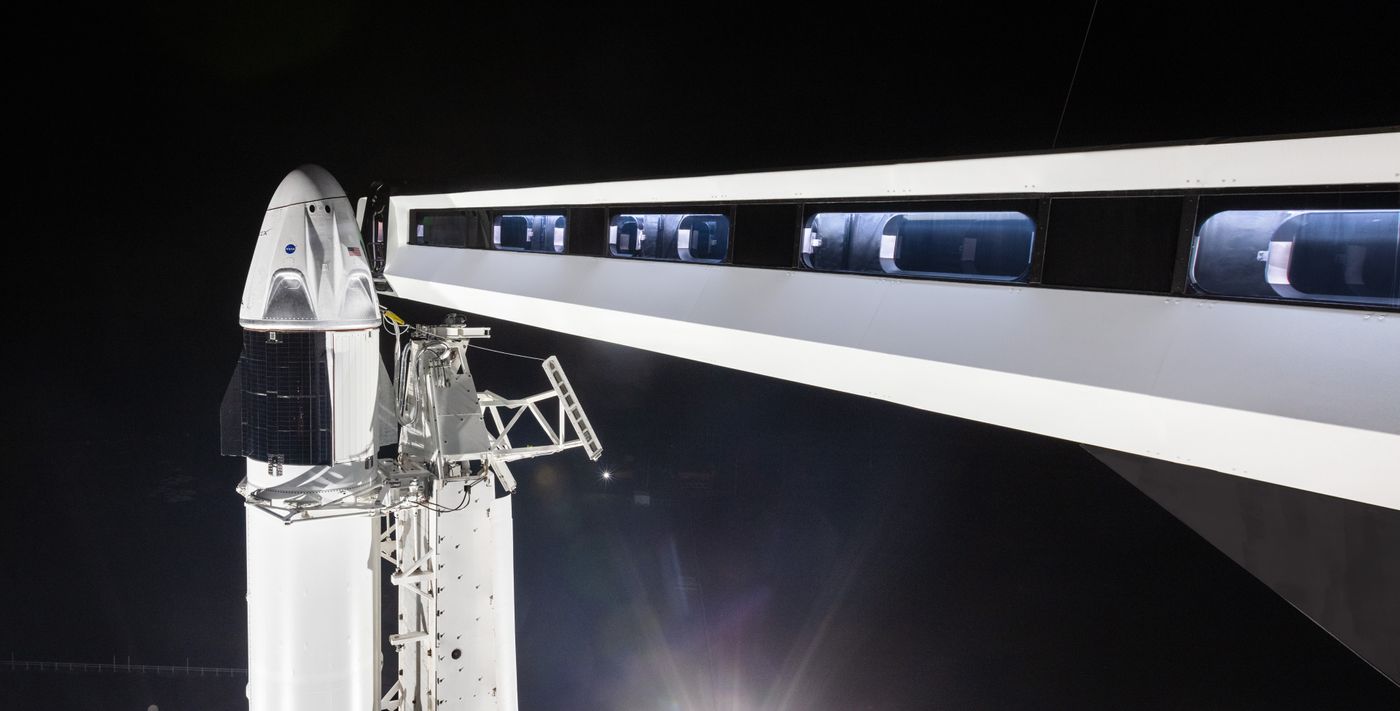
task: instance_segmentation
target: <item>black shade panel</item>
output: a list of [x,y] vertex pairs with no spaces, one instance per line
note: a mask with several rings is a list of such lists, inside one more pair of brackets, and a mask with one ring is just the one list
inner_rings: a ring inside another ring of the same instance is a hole
[[1182,197],[1054,197],[1051,205],[1042,282],[1047,285],[1161,293],[1170,293],[1177,248],[1181,232]]
[[734,263],[742,265],[787,268],[793,267],[801,220],[800,204],[745,204],[737,206],[734,243]]
[[569,231],[567,247],[568,253],[581,255],[602,256],[607,254],[607,223],[606,208],[571,208],[568,212],[568,227]]

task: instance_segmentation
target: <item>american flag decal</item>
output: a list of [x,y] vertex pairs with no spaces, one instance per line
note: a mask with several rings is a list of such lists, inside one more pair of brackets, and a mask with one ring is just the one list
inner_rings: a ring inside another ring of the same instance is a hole
[[351,256],[363,256],[360,248],[356,246],[348,247],[348,251]]

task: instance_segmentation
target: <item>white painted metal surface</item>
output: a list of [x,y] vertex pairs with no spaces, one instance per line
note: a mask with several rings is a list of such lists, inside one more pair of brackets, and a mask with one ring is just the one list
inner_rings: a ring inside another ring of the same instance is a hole
[[421,208],[658,202],[1290,185],[1393,183],[1400,177],[1400,133],[1066,154],[401,197],[391,199],[386,277],[396,293],[405,298],[903,404],[938,412],[1397,509],[1400,498],[1400,316],[1386,313],[1080,291],[881,278],[870,276],[414,246],[405,240],[409,209]]
[[438,614],[434,627],[437,641],[433,651],[439,672],[435,692],[436,701],[443,709],[467,709],[473,711],[492,711],[516,708],[503,703],[502,696],[515,697],[515,688],[503,689],[498,660],[500,630],[495,605],[497,590],[495,528],[491,519],[496,501],[494,479],[488,476],[467,490],[465,482],[455,482],[443,488],[436,499],[440,506],[453,507],[466,496],[470,499],[462,510],[437,516],[437,532],[439,541]]
[[1384,183],[1400,181],[1400,132],[1361,135],[1016,156],[650,180],[624,181],[413,196],[393,196],[394,219],[404,219],[407,210],[419,208],[652,203],[746,200],[807,200],[824,198],[1106,191],[1261,186]]
[[492,558],[494,566],[492,610],[494,617],[496,644],[493,654],[496,665],[496,701],[498,709],[517,709],[519,705],[516,649],[513,520],[513,499],[510,495],[494,499],[489,517],[493,547]]
[[379,638],[378,634],[379,564],[373,553],[378,530],[376,519],[367,517],[344,518],[288,525],[255,506],[246,506],[248,583],[249,709],[346,710],[372,710],[378,701]]
[[379,388],[379,371],[383,360],[379,350],[378,329],[348,331],[333,331],[326,334],[333,410],[332,431],[333,458],[337,462],[359,462],[373,457],[377,448],[374,432],[375,406]]
[[379,327],[378,306],[351,204],[334,178],[318,166],[306,165],[290,173],[279,186],[263,219],[241,302],[239,323],[248,329],[305,330],[374,329]]

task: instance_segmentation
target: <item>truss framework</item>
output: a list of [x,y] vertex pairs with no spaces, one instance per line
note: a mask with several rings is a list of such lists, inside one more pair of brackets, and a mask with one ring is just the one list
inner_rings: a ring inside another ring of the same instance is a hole
[[[376,553],[390,569],[389,583],[397,589],[397,631],[388,638],[398,657],[397,681],[379,699],[381,711],[430,711],[438,708],[515,709],[512,540],[509,497],[518,487],[508,463],[582,448],[591,461],[601,456],[601,445],[556,357],[541,361],[550,389],[524,398],[509,398],[476,389],[465,360],[471,339],[490,337],[488,329],[459,326],[409,327],[394,317],[397,350],[391,416],[398,431],[399,455],[393,460],[378,460],[374,483],[353,489],[280,498],[250,486],[246,478],[238,487],[246,502],[287,525],[348,516],[377,516],[382,520]],[[511,437],[525,421],[536,422],[548,442],[516,446]],[[397,339],[406,329],[414,334],[400,349]],[[552,419],[546,416],[550,400],[556,401]],[[445,577],[447,560],[455,567]],[[498,482],[505,495],[495,496]]]

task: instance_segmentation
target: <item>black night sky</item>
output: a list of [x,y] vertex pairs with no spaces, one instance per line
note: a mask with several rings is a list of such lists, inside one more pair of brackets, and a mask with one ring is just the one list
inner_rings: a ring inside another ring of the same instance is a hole
[[[594,7],[506,12],[487,7],[402,11],[380,3],[224,3],[83,12],[65,4],[7,24],[9,173],[19,197],[9,202],[10,405],[5,408],[7,508],[2,529],[0,655],[22,659],[246,666],[243,512],[234,490],[243,462],[218,456],[218,405],[240,349],[237,304],[263,210],[280,178],[302,162],[322,163],[356,196],[375,178],[412,190],[529,185],[1050,149],[1093,2],[880,8],[864,4],[760,16],[748,5],[612,11]],[[607,487],[580,453],[519,467],[516,519],[520,701],[523,709],[1178,709],[1400,709],[1400,690],[1077,445],[659,355],[479,318],[494,328],[493,347],[562,359],[607,449],[602,462],[618,474]],[[1104,3],[1098,5],[1057,142],[1061,148],[1400,125],[1400,13],[1329,3],[1227,10],[1226,3]],[[0,671],[0,708],[213,710],[246,708],[241,680]],[[546,389],[536,364],[480,352],[472,364],[478,384],[513,395]],[[441,310],[389,300],[405,317],[436,320]]]

